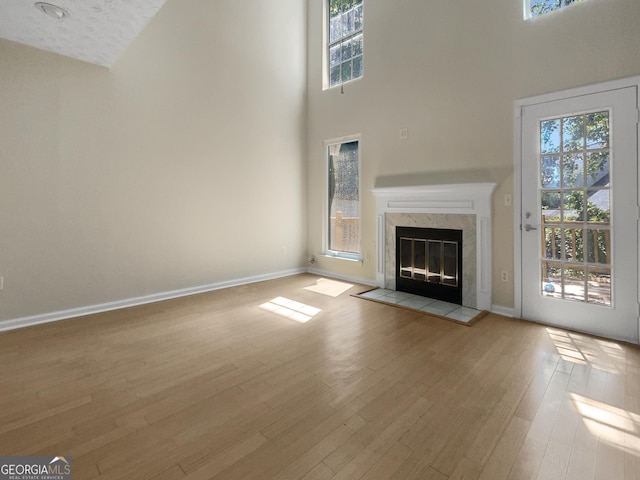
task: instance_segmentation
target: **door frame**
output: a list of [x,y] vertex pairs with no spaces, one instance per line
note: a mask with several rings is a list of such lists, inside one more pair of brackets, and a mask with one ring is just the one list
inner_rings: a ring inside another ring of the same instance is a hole
[[[636,87],[636,103],[635,107],[638,114],[636,125],[636,139],[638,156],[640,156],[640,112],[638,103],[640,94],[640,75],[628,78],[616,80],[580,87],[519,99],[514,102],[514,193],[513,197],[514,233],[514,273],[513,277],[514,295],[514,316],[522,319],[522,232],[521,228],[522,210],[522,171],[523,151],[522,112],[524,108],[538,104],[551,102],[565,99],[632,87]],[[638,191],[640,196],[640,178],[638,178]],[[640,261],[636,268],[640,275]],[[638,325],[638,334],[640,338],[640,319]],[[640,239],[640,222],[638,222],[638,231]],[[637,205],[640,205],[640,197],[636,199]],[[640,301],[640,290],[637,297]],[[640,158],[636,158],[637,163]]]

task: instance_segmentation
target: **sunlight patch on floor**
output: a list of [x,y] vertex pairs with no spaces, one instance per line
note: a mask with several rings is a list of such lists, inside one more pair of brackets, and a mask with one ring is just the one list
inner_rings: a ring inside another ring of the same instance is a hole
[[341,282],[334,280],[322,278],[317,280],[315,285],[304,287],[304,289],[325,295],[333,297],[337,297],[351,288],[354,285],[347,283]]
[[640,415],[573,393],[571,397],[577,410],[583,418],[584,423],[590,432],[602,442],[636,456],[640,457]]
[[623,370],[625,361],[624,352],[621,346],[615,342],[597,339],[579,334],[551,328],[546,328],[547,332],[555,346],[562,359],[574,363],[582,365],[590,365],[596,369],[610,373],[619,373]]
[[276,297],[270,301],[261,305],[260,308],[271,312],[281,316],[295,321],[299,323],[306,323],[322,310],[296,301],[295,301],[282,297]]

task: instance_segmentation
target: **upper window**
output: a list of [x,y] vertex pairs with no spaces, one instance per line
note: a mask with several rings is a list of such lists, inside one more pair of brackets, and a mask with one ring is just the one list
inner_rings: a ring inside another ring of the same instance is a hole
[[525,0],[525,14],[527,18],[532,18],[567,6],[572,4],[581,2],[583,0]]
[[355,139],[328,144],[327,159],[327,170],[328,174],[327,189],[328,206],[327,211],[327,228],[326,249],[328,254],[350,258],[360,258],[360,202],[359,191],[360,187],[359,174],[359,141]]
[[363,76],[363,0],[327,0],[328,13],[327,34],[328,63],[327,67],[329,82],[329,88]]

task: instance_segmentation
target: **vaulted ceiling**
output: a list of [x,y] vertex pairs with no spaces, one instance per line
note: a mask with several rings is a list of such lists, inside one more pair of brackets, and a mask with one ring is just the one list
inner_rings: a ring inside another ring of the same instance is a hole
[[[62,18],[56,18],[55,9],[34,0],[0,0],[0,38],[6,39],[102,66],[111,67],[163,5],[167,0],[48,0],[68,14]],[[52,16],[47,15],[43,10],[52,10]]]

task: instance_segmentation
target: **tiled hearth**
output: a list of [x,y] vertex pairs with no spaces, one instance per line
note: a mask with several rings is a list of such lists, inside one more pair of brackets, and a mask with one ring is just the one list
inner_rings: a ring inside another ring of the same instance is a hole
[[439,316],[465,324],[469,324],[474,320],[482,313],[478,310],[446,302],[408,293],[385,289],[376,289],[357,295],[360,297],[381,302],[395,305]]

